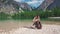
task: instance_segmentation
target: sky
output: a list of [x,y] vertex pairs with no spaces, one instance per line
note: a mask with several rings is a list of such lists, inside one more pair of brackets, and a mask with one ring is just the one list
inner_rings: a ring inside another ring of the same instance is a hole
[[16,0],[14,1],[20,2],[24,2],[31,6],[32,7],[36,8],[41,5],[41,3],[45,0]]

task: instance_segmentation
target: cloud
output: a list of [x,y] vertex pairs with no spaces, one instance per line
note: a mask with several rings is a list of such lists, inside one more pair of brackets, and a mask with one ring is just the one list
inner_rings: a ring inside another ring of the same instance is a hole
[[21,2],[25,2],[32,7],[36,7],[40,6],[40,4],[45,0],[16,0],[14,1]]
[[41,1],[31,1],[29,2],[25,2],[29,4],[41,3],[43,2]]
[[35,1],[45,1],[43,0],[16,0],[14,1],[20,2],[24,2]]
[[20,2],[24,2],[33,1],[31,0],[15,0],[14,1]]
[[39,1],[33,0],[35,1],[25,2],[31,6],[36,8],[36,7],[40,6],[40,4],[44,1]]
[[21,2],[23,0],[15,0],[13,1]]

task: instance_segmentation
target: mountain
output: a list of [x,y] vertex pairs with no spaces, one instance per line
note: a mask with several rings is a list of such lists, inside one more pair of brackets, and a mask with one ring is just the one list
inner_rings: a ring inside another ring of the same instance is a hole
[[17,11],[17,9],[13,6],[13,2],[15,1],[11,0],[0,0],[0,12],[4,12],[9,14],[12,13],[16,13]]
[[60,7],[60,3],[59,5],[60,1],[60,0],[46,0],[36,9],[40,10],[40,9],[44,10],[49,9],[49,10],[52,9],[56,7]]
[[32,8],[26,3],[17,3],[20,9],[21,8],[26,10],[30,10],[31,12]]
[[4,1],[0,0],[0,12],[10,13],[8,14],[13,13],[15,13],[19,11],[19,8],[27,10],[30,10],[31,12],[32,8],[26,3],[20,3],[13,0],[2,0]]
[[37,8],[38,10],[43,9],[41,10],[46,10],[47,7],[55,1],[53,0],[44,0],[41,5]]
[[60,9],[60,0],[53,0],[55,1],[46,8],[48,9],[52,9],[56,7],[59,7]]

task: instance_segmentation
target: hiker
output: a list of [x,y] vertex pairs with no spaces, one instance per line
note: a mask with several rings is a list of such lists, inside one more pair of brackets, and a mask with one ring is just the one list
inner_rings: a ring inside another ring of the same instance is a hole
[[39,29],[43,28],[42,27],[40,20],[40,17],[38,15],[34,17],[33,22],[33,26],[35,26],[35,28]]

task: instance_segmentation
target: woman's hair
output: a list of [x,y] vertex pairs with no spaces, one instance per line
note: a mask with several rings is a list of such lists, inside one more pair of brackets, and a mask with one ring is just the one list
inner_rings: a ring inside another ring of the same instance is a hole
[[37,15],[36,18],[37,19],[40,17]]

